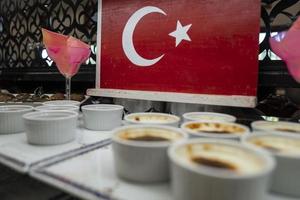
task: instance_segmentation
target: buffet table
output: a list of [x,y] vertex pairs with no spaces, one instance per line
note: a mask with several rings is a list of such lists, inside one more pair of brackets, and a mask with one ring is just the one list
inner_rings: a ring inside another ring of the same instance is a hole
[[[65,144],[45,146],[41,145],[33,145],[28,143],[25,133],[9,134],[0,135],[0,163],[20,173],[19,178],[17,175],[7,176],[6,173],[0,175],[3,180],[1,184],[5,185],[2,192],[14,196],[12,190],[7,185],[10,179],[17,179],[21,178],[26,187],[19,186],[21,185],[13,181],[15,185],[27,194],[32,192],[32,188],[40,188],[32,198],[39,198],[39,190],[44,191],[51,196],[73,195],[83,199],[110,199],[139,200],[142,196],[144,200],[173,200],[169,183],[143,184],[125,181],[119,178],[116,174],[112,153],[111,144],[112,131],[92,131],[85,128],[82,121],[81,112],[77,124],[75,140]],[[268,193],[262,200],[297,200],[295,198]],[[129,120],[129,114],[123,120]],[[21,197],[17,195],[15,198],[8,199],[17,199]],[[46,185],[40,184],[38,181],[45,183]],[[123,121],[123,126],[127,126],[125,122]],[[120,115],[120,124],[122,123]],[[4,171],[8,171],[6,167]],[[69,194],[62,193],[63,191]]]
[[[172,200],[170,188],[168,183],[152,184],[138,184],[121,180],[116,175],[113,164],[112,156],[112,152],[109,144],[90,151],[87,151],[78,155],[72,156],[68,159],[62,159],[57,162],[52,162],[39,166],[39,168],[34,169],[30,172],[30,176],[56,187],[60,188],[65,191],[76,196],[78,196],[84,199],[114,199],[135,200],[139,200],[142,196],[144,200]],[[266,194],[265,199],[262,200],[295,200],[298,198],[292,198],[274,194]]]
[[[27,178],[27,182],[35,182],[31,179],[39,180],[58,189],[56,190],[46,186],[42,187],[50,194],[55,196],[61,190],[83,199],[115,199],[138,200],[142,195],[145,200],[172,200],[169,184],[165,183],[157,184],[138,184],[121,180],[117,177],[114,169],[109,137],[110,133],[100,132],[94,133],[81,128],[84,137],[66,145],[55,146],[46,148],[37,146],[30,147],[24,141],[24,136],[22,133],[11,137],[6,136],[5,142],[2,141],[0,147],[0,162],[20,172],[28,174],[32,178]],[[296,200],[296,198],[291,198],[273,194],[266,194],[265,200]],[[48,152],[43,157],[41,152]],[[93,139],[98,142],[90,142]]]

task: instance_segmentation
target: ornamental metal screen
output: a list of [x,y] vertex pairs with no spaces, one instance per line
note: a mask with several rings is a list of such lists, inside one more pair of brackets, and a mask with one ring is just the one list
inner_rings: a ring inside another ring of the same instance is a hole
[[68,35],[72,35],[91,45],[92,53],[90,59],[82,66],[83,68],[94,67],[96,62],[96,42],[97,20],[97,0],[0,0],[0,70],[5,71],[16,70],[20,72],[25,71],[56,71],[54,64],[47,55],[47,52],[42,47],[36,48],[35,44],[41,42],[42,38],[40,26],[41,27],[45,28]]

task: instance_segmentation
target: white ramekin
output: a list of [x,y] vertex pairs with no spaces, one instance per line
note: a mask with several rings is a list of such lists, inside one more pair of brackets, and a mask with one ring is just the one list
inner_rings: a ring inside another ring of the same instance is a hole
[[[281,193],[282,194],[300,198],[300,192],[299,188],[300,184],[300,171],[299,173],[300,165],[300,154],[288,154],[272,152],[268,151],[268,153],[274,157],[277,161],[277,165],[272,176],[271,190],[277,193]],[[290,135],[285,135],[278,133],[272,133],[272,134],[264,132],[256,132],[243,138],[243,143],[247,144],[252,145],[258,148],[263,148],[249,142],[250,139],[264,137],[286,138],[295,141],[295,140],[300,142],[300,138],[296,136]]]
[[[173,142],[179,141],[187,139],[188,135],[178,128],[168,126],[148,125],[132,125],[115,129],[112,139],[112,143],[114,159],[114,165],[118,176],[126,180],[134,181],[139,182],[161,182],[169,180],[169,163],[167,155],[167,149],[171,144]],[[170,131],[171,134],[178,134],[183,137],[173,141],[135,141],[123,139],[119,137],[120,134],[134,130],[142,131],[149,129],[154,129]]]
[[15,133],[22,132],[25,130],[23,121],[22,116],[23,114],[34,111],[32,106],[22,105],[7,105],[5,106],[0,106],[0,134],[11,134]]
[[197,121],[201,120],[212,121],[219,121],[230,122],[234,122],[236,121],[236,117],[232,116],[232,115],[220,113],[210,112],[188,112],[183,114],[183,118],[185,122],[190,121]]
[[69,142],[75,139],[76,135],[76,131],[77,123],[78,113],[73,111],[43,111],[37,112],[30,113],[23,115],[24,122],[25,126],[25,130],[27,137],[28,143],[32,144],[41,145],[53,145],[65,143]]
[[43,102],[43,105],[56,105],[54,106],[61,105],[72,105],[79,106],[80,104],[80,102],[79,101],[71,100],[55,100],[53,101],[49,101]]
[[83,119],[85,127],[88,129],[93,130],[111,130],[122,125],[122,118],[124,110],[124,107],[119,105],[107,104],[95,104],[91,105],[88,105],[82,106]]
[[[208,139],[191,139],[186,141],[177,143],[171,146],[168,151],[168,155],[170,159],[171,171],[171,185],[172,195],[174,200],[181,200],[185,199],[192,200],[201,200],[199,199],[208,200],[263,200],[268,189],[270,175],[274,168],[275,164],[273,158],[263,151],[259,149],[228,140]],[[226,145],[228,145],[239,150],[245,151],[261,160],[264,165],[261,171],[254,172],[253,174],[247,174],[229,173],[225,170],[216,169],[216,168],[198,165],[182,159],[179,153],[181,148],[187,148],[188,151],[192,151],[191,146],[205,143],[209,149],[209,144]]]
[[[265,121],[261,120],[259,121],[255,121],[251,123],[251,127],[253,130],[254,131],[263,131],[267,133],[281,133],[285,135],[290,135],[299,136],[300,138],[300,123],[294,122],[279,121],[277,122]],[[285,131],[284,132],[284,128],[293,128],[293,127],[299,131],[294,133],[292,132]],[[283,130],[277,130],[275,129],[279,128],[283,129]]]
[[[180,122],[180,117],[179,117],[175,115],[168,114],[162,113],[152,113],[146,112],[148,113],[134,113],[126,115],[124,118],[125,123],[133,125],[166,125],[176,127],[178,127]],[[170,119],[170,121],[155,121],[157,122],[149,121],[137,121],[133,119],[140,116],[159,116],[164,117]]]
[[71,105],[45,105],[41,106],[38,106],[34,108],[34,110],[39,111],[65,111],[63,110],[67,111],[70,111],[79,112],[79,106]]

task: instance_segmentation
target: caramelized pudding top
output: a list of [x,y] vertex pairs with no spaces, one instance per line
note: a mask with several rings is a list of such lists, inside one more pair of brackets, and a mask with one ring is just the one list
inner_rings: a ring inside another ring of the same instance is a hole
[[119,133],[119,135],[118,135],[121,139],[135,141],[154,142],[159,142],[174,141],[183,138],[183,137],[180,133],[166,129],[150,127],[145,128],[143,127],[139,128],[130,128],[126,129]]
[[291,155],[300,155],[300,138],[298,139],[294,138],[290,138],[282,137],[274,135],[269,135],[271,136],[263,136],[253,137],[247,140],[247,142],[251,143],[272,153],[277,153]]
[[144,114],[138,115],[140,114],[134,114],[128,117],[129,120],[134,122],[149,123],[170,123],[178,121],[178,118],[174,116],[168,115],[161,115],[153,113],[148,113],[150,114]]
[[220,121],[227,122],[225,121],[232,122],[236,120],[234,116],[229,115],[221,113],[217,113],[203,112],[193,112],[191,113],[185,113],[184,116],[185,117],[190,120],[196,121],[197,120],[214,121]]
[[236,175],[249,174],[254,174],[260,172],[264,167],[265,161],[256,154],[241,148],[229,145],[224,144],[204,143],[196,143],[194,144],[189,144],[179,147],[176,151],[177,156],[183,161],[188,164],[197,167],[209,169],[213,170],[217,170],[216,173],[220,172],[231,173]]
[[296,133],[300,133],[300,130],[298,130],[290,128],[278,128],[274,129],[277,131],[284,132]]
[[246,129],[240,126],[232,124],[225,124],[217,122],[194,122],[186,125],[185,128],[187,128],[193,132],[197,133],[198,132],[205,133],[224,134],[239,134],[237,135],[243,134],[247,131]]
[[254,122],[256,128],[260,130],[269,131],[276,131],[290,133],[300,134],[300,123],[290,122],[285,122],[281,121],[277,122],[263,121],[257,121],[259,122]]

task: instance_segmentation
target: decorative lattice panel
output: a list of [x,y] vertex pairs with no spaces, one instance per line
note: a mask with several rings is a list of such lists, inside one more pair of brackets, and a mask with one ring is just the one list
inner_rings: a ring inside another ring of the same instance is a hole
[[281,31],[288,29],[297,18],[300,13],[300,4],[299,0],[262,0],[261,15],[261,26],[262,28],[260,36],[260,55],[259,59],[268,62],[271,60],[280,60],[275,54],[270,51],[269,41],[269,37],[274,35]]
[[46,51],[41,47],[36,49],[36,43],[41,42],[42,37],[40,27],[46,28],[58,32],[69,35],[71,35],[84,41],[91,45],[93,53],[84,67],[94,66],[96,58],[95,53],[96,49],[97,13],[97,0],[0,0],[0,68],[4,69],[23,68],[32,69],[32,68],[44,70],[51,70],[51,67],[55,64],[48,58]]

